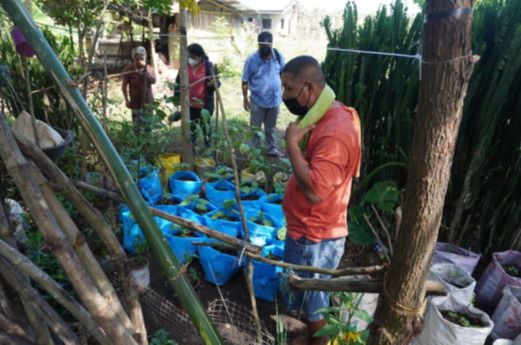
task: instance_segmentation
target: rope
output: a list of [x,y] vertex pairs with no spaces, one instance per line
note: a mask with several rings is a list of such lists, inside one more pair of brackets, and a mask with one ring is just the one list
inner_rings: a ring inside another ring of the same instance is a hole
[[384,281],[383,288],[384,294],[387,299],[390,306],[392,308],[396,310],[407,314],[414,315],[422,315],[424,314],[427,302],[427,298],[426,296],[421,307],[419,308],[410,308],[406,306],[401,304],[392,298],[387,289],[386,284]]

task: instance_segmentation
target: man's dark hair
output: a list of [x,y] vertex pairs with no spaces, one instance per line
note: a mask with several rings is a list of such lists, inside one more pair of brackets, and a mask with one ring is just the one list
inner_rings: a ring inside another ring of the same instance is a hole
[[268,31],[262,31],[258,36],[258,41],[260,45],[261,43],[259,42],[268,42],[272,43],[273,41],[273,35]]
[[292,79],[298,81],[304,82],[308,80],[312,81],[320,87],[325,87],[325,82],[322,70],[318,61],[314,58],[310,56],[298,56],[287,63],[284,67],[282,73],[286,73],[290,74]]
[[207,58],[206,54],[202,46],[196,43],[195,43],[188,45],[188,51],[198,57],[203,57]]

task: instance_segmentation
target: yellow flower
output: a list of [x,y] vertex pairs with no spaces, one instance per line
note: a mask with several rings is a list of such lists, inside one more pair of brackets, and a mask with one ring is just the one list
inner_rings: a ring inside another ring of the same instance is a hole
[[360,340],[361,333],[359,332],[348,332],[342,334],[342,337],[339,337],[335,338],[333,342],[329,341],[328,345],[342,345],[355,344],[355,343],[359,338]]

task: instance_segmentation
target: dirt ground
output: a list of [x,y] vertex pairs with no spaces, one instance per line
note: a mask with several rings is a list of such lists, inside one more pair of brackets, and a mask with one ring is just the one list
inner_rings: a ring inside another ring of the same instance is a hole
[[[223,285],[218,287],[215,285],[204,280],[204,274],[201,266],[196,259],[192,263],[202,281],[198,293],[204,307],[208,307],[211,302],[223,298],[245,308],[249,312],[251,309],[251,301],[247,291],[246,279],[242,270],[237,273],[233,278]],[[256,302],[260,319],[266,333],[276,337],[276,329],[277,309],[279,314],[283,315],[283,319],[288,332],[287,336],[289,340],[294,338],[303,334],[304,330],[304,324],[292,317],[285,315],[284,311],[285,309],[280,297],[280,292],[275,302],[269,302],[256,298]],[[151,280],[151,288],[156,292],[175,305],[180,307],[181,305],[174,290],[166,280],[163,275],[161,266],[153,254],[149,254]],[[347,240],[345,252],[340,264],[339,268],[358,266],[365,266],[366,259],[370,261],[366,264],[375,264],[378,259],[374,254],[368,252],[366,248],[352,244]]]

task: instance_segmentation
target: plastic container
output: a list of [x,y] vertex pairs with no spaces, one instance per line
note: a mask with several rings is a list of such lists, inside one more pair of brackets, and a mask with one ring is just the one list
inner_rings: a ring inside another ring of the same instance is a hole
[[169,181],[172,194],[183,198],[189,195],[199,194],[201,190],[202,184],[201,180],[194,172],[188,171],[179,171],[170,176]]
[[51,147],[41,149],[51,160],[55,162],[61,158],[64,154],[67,146],[71,144],[73,140],[73,137],[70,131],[65,130],[57,127],[52,127],[64,140],[64,142],[58,145]]

